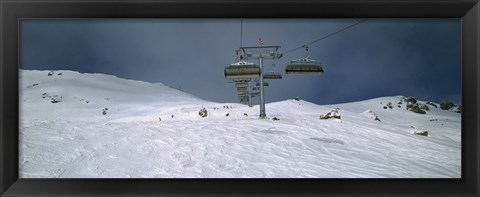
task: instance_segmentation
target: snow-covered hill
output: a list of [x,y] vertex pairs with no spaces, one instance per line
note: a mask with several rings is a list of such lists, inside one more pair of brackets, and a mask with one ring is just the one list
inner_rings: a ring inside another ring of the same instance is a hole
[[[83,74],[71,71],[34,71],[22,70],[20,76],[20,178],[87,178],[123,177],[138,178],[181,177],[219,177],[240,178],[244,177],[343,178],[371,178],[384,177],[407,178],[461,178],[461,114],[436,108],[431,104],[425,115],[406,110],[407,103],[403,96],[385,97],[351,103],[321,106],[302,100],[288,100],[266,104],[267,119],[258,119],[259,105],[252,107],[234,103],[217,103],[206,101],[164,85],[122,79],[102,74]],[[330,112],[342,118],[319,119]],[[201,117],[198,111],[204,107],[207,111],[207,117]],[[384,107],[390,102],[392,107]],[[423,100],[418,104],[427,104]],[[273,121],[274,116],[280,120]]]

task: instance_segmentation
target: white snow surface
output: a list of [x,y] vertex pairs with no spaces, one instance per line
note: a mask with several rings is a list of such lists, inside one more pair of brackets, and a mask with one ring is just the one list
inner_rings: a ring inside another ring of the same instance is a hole
[[[405,109],[406,103],[397,106],[402,96],[384,97],[350,103],[331,105],[318,105],[305,101],[288,100],[266,104],[267,119],[259,119],[259,106],[250,107],[235,103],[218,103],[202,100],[190,94],[163,85],[123,79],[103,74],[84,74],[72,71],[59,70],[48,76],[49,71],[20,70],[20,113],[19,174],[21,178],[461,178],[461,114],[432,107],[426,114],[417,114]],[[319,119],[320,115],[325,114],[338,107],[342,119]],[[204,107],[209,113],[204,119],[197,112]],[[419,130],[428,131],[428,136],[414,135]],[[389,102],[393,103],[393,109],[382,109]],[[369,109],[382,121],[373,120]],[[281,119],[273,122],[273,116]],[[60,101],[52,104],[52,100]]]

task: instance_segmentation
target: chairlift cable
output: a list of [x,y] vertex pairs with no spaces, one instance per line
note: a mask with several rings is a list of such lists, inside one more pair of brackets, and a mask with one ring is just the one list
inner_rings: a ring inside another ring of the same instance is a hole
[[307,58],[309,58],[309,56],[308,45],[304,45],[304,47],[306,50]]
[[241,19],[240,23],[241,21],[241,26],[240,31],[241,29],[240,34],[240,47],[244,46],[243,45],[243,19]]
[[274,69],[272,70],[276,72],[277,70],[276,66],[277,67],[276,63],[277,65],[277,60],[279,59],[275,59],[273,65],[272,63],[273,68]]
[[363,19],[353,24],[343,28],[335,32],[329,34],[320,38],[309,43],[293,49],[287,51],[282,53],[285,54],[291,52],[292,52],[299,49],[308,47],[310,45],[334,35],[352,27],[364,22],[368,20],[368,18],[364,19]]

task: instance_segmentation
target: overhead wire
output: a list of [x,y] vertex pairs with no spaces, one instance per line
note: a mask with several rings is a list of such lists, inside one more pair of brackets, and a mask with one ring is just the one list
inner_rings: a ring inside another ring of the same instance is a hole
[[289,53],[302,48],[307,48],[308,46],[313,44],[317,42],[332,36],[345,30],[355,26],[368,20],[368,18],[364,19],[363,19],[351,25],[345,27],[341,29],[327,35],[313,41],[311,41],[311,42],[296,48],[283,52],[283,54]]
[[[363,19],[351,25],[345,27],[339,30],[334,32],[315,40],[311,41],[311,42],[296,48],[295,48],[282,53],[284,54],[289,53],[302,48],[305,48],[307,52],[307,58],[308,56],[308,49],[309,45],[311,45],[322,40],[332,36],[345,30],[355,26],[368,20],[367,18],[365,19]],[[240,48],[244,47],[243,46],[243,19],[240,19],[241,24],[240,29]],[[273,72],[276,72],[276,58],[275,61],[273,64],[274,69]],[[239,57],[239,50],[236,50],[236,61]],[[258,81],[258,79],[257,79],[253,81]],[[250,94],[250,90],[249,88],[249,92]],[[241,93],[239,92],[238,92],[239,94]]]
[[[243,18],[241,18],[240,21],[241,24],[240,29],[240,48],[243,46]],[[239,49],[237,50],[236,51],[236,61],[239,60],[241,60],[241,58],[239,58],[239,51],[240,53]]]
[[241,21],[241,28],[240,31],[241,29],[240,34],[240,47],[244,46],[243,45],[243,19],[241,19],[240,23]]

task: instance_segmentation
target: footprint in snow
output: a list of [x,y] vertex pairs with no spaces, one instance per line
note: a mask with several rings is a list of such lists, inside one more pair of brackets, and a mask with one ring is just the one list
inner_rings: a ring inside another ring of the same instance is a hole
[[336,139],[330,138],[323,138],[311,137],[310,139],[321,142],[328,143],[334,143],[344,145],[344,141]]
[[288,133],[283,131],[269,130],[256,130],[251,132],[259,133],[274,134],[286,134]]
[[174,152],[173,154],[173,158],[178,162],[184,167],[191,167],[195,165],[195,162],[191,159],[190,155],[189,157],[186,153],[177,152]]

